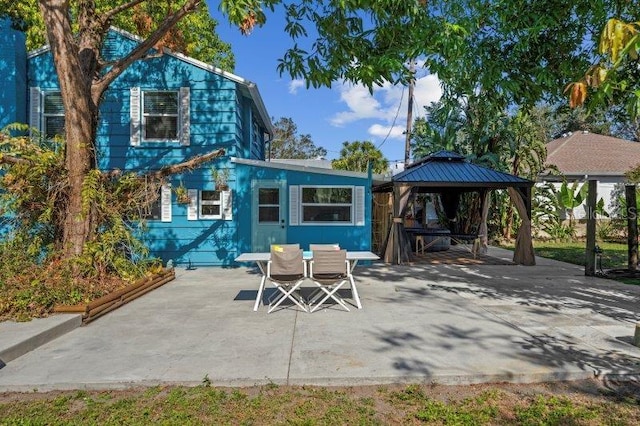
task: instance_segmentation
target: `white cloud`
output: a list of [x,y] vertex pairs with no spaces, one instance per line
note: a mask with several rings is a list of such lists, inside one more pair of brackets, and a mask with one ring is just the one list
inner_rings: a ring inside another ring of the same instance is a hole
[[440,85],[440,82],[436,75],[428,75],[418,79],[417,78],[414,93],[414,97],[420,111],[419,112],[422,116],[424,112],[424,107],[438,101],[442,95],[442,89]]
[[289,84],[289,90],[288,88],[289,93],[294,95],[297,94],[298,89],[299,89],[305,86],[305,83],[303,79],[294,79],[296,80],[292,80]]
[[388,137],[394,139],[405,139],[405,125],[394,125],[394,126],[378,124],[374,124],[368,128],[369,135],[383,139]]
[[[340,101],[346,104],[347,110],[336,113],[330,120],[331,125],[339,127],[362,120],[372,120],[377,122],[369,127],[369,134],[376,137],[385,138],[389,132],[389,128],[393,128],[389,137],[396,139],[401,139],[406,125],[408,93],[407,88],[402,86],[394,86],[388,83],[375,89],[372,95],[365,86],[345,83],[338,88],[340,95]],[[440,99],[442,92],[439,81],[436,75],[428,75],[417,79],[414,91],[414,117],[424,116],[424,107]]]
[[340,100],[346,104],[349,109],[336,114],[331,119],[331,124],[337,127],[341,127],[348,123],[362,119],[373,118],[381,118],[381,105],[369,92],[365,86],[345,83],[340,89]]

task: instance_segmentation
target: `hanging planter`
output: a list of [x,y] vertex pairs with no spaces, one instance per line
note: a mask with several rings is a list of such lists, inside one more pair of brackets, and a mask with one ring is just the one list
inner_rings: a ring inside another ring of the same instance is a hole
[[176,195],[176,200],[178,204],[188,204],[190,203],[190,199],[187,188],[181,183],[179,186],[174,189],[174,191]]
[[212,177],[215,183],[216,190],[221,191],[225,191],[229,189],[228,180],[230,173],[229,169],[212,169]]

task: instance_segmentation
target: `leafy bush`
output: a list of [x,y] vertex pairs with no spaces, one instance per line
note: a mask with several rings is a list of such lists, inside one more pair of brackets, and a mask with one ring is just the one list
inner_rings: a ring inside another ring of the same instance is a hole
[[93,238],[86,242],[81,255],[64,261],[61,233],[66,197],[67,174],[64,162],[64,146],[63,141],[13,136],[17,132],[26,132],[26,127],[14,125],[0,132],[0,208],[3,214],[0,226],[3,236],[0,246],[0,318],[25,319],[29,317],[46,315],[57,304],[74,304],[101,296],[148,273],[159,266],[159,261],[148,257],[148,250],[134,235],[145,225],[141,219],[143,212],[157,197],[162,182],[145,180],[134,174],[106,173],[96,170],[90,172],[84,183],[82,202],[86,213],[90,211],[95,219]]

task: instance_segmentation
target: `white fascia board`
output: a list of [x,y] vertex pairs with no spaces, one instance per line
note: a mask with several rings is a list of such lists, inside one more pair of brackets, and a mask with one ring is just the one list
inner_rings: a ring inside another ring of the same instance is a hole
[[540,174],[537,178],[537,182],[546,181],[552,182],[553,181],[561,182],[564,180],[572,181],[573,180],[585,180],[594,179],[598,180],[598,178],[613,178],[623,180],[625,180],[625,176],[618,172],[599,172],[595,173],[591,172],[573,172],[568,174],[552,175],[548,175]]
[[[367,173],[342,170],[338,170],[325,168],[273,162],[257,160],[244,159],[233,157],[230,160],[234,163],[251,166],[269,168],[302,172],[313,173],[328,175],[340,176],[367,179],[368,177]],[[388,177],[381,175],[374,175],[373,180],[383,180]]]

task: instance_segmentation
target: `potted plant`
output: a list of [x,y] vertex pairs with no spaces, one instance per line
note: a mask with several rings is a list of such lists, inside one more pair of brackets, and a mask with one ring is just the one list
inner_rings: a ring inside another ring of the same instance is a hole
[[179,186],[177,186],[174,190],[177,199],[177,203],[182,204],[189,204],[190,200],[187,189],[182,182],[181,182]]
[[212,169],[212,175],[215,185],[216,190],[220,191],[224,191],[228,190],[228,180],[230,172],[229,169],[223,168],[225,169]]

